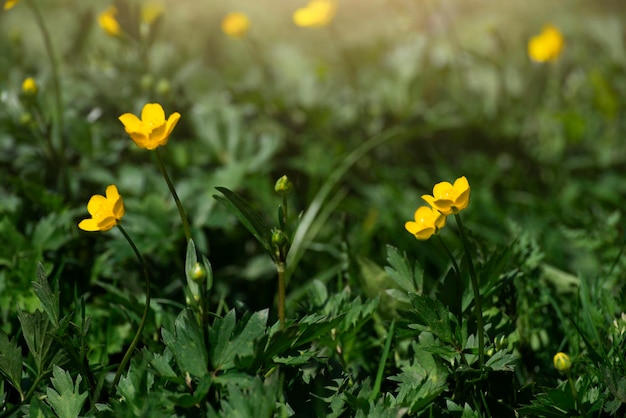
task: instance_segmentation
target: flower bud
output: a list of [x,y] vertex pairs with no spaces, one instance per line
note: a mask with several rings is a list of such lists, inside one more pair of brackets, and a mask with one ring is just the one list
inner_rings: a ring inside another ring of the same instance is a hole
[[570,357],[566,354],[562,352],[558,352],[553,359],[554,366],[560,373],[565,374],[569,373],[571,366],[571,361]]
[[32,96],[36,95],[37,91],[38,91],[38,87],[35,81],[32,77],[28,77],[23,81],[22,86],[22,91],[25,95]]
[[272,235],[271,240],[272,244],[278,248],[281,248],[286,246],[289,245],[289,239],[285,233],[281,230],[277,229],[274,229]]
[[196,262],[193,268],[191,269],[190,276],[195,282],[201,282],[206,278],[207,274],[206,270],[200,263]]
[[286,175],[284,175],[276,181],[274,189],[278,194],[285,195],[289,193],[292,189],[293,185]]
[[171,85],[170,83],[167,79],[163,78],[157,82],[156,88],[156,92],[161,95],[166,96],[171,92]]

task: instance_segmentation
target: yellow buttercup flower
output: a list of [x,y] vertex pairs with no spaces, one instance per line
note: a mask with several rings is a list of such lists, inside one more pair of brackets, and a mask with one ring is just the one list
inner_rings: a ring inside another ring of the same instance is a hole
[[528,56],[534,61],[543,63],[542,62],[554,61],[560,55],[564,45],[564,39],[560,31],[553,25],[550,24],[545,26],[540,34],[531,38],[528,43]]
[[22,86],[22,92],[27,95],[34,95],[38,92],[38,87],[35,81],[32,77],[28,77],[23,81]]
[[160,146],[167,144],[168,138],[181,116],[178,112],[173,112],[166,121],[164,111],[161,105],[156,103],[148,103],[143,108],[140,119],[135,115],[130,113],[126,113],[120,116],[119,120],[124,124],[125,130],[139,147],[150,150],[152,150]]
[[571,367],[571,361],[570,357],[566,354],[562,352],[558,352],[553,359],[554,367],[561,373],[566,374],[570,371]]
[[470,191],[470,186],[465,176],[462,176],[455,181],[453,185],[448,182],[441,182],[435,185],[433,189],[433,195],[423,195],[422,197],[426,202],[430,204],[432,208],[437,210],[443,214],[448,215],[459,212],[467,207],[469,203]]
[[4,4],[4,10],[8,10],[14,7],[20,0],[6,0]]
[[83,220],[78,224],[79,228],[85,231],[107,231],[119,223],[125,212],[123,201],[115,185],[109,185],[106,189],[106,197],[101,195],[93,195],[90,199],[87,206],[88,211],[92,218]]
[[245,36],[249,29],[250,25],[250,21],[248,17],[244,13],[238,12],[231,12],[224,17],[221,24],[222,31],[227,35],[233,38],[241,38]]
[[304,7],[296,10],[293,15],[293,20],[296,25],[302,27],[320,27],[328,25],[332,20],[336,14],[337,6],[336,1],[330,0],[312,0]]
[[409,221],[405,223],[405,229],[419,240],[427,240],[440,229],[445,226],[446,216],[430,207],[426,206],[422,206],[417,209],[414,215],[415,221]]
[[103,12],[98,16],[98,21],[100,26],[108,35],[113,36],[118,36],[123,32],[119,23],[116,18],[117,13],[117,9],[115,6],[111,6]]

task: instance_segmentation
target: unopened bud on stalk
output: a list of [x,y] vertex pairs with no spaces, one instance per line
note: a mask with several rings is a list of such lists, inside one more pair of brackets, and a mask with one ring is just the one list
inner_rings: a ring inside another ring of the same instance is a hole
[[293,185],[286,175],[284,175],[276,181],[274,189],[278,194],[285,195],[289,193],[292,189]]
[[565,374],[569,373],[571,366],[571,361],[570,357],[566,354],[562,352],[558,352],[553,358],[553,362],[555,367],[560,373]]
[[201,282],[206,278],[207,274],[206,269],[199,263],[197,261],[191,270],[190,275],[192,279],[196,282]]

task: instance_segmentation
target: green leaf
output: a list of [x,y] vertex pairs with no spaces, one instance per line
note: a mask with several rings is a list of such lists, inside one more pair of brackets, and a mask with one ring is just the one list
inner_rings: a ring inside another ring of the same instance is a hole
[[235,311],[231,310],[224,318],[216,320],[214,325],[210,332],[209,337],[211,349],[211,360],[213,368],[217,370],[226,370],[235,366],[235,357],[241,357],[252,356],[254,353],[254,342],[260,339],[265,333],[269,310],[267,309],[244,316],[236,325]]
[[430,328],[433,334],[440,338],[444,342],[450,343],[454,342],[454,336],[451,324],[450,313],[440,301],[427,296],[424,296],[413,293],[409,293],[409,297],[414,308],[418,321]]
[[415,275],[407,259],[406,253],[400,254],[399,250],[391,245],[387,245],[387,261],[389,266],[384,269],[391,278],[392,278],[399,287],[407,292],[413,292],[418,294],[422,294],[423,270],[416,270]]
[[175,322],[173,334],[164,329],[162,331],[163,340],[167,346],[173,353],[177,363],[181,370],[188,373],[193,376],[200,377],[207,373],[208,369],[208,355],[204,343],[202,333],[192,310],[186,309],[179,314]]
[[254,236],[261,245],[270,255],[274,260],[275,256],[270,246],[271,233],[270,229],[266,224],[260,214],[255,210],[242,198],[237,194],[226,188],[222,187],[215,188],[225,196],[214,195],[215,198],[228,206],[244,225]]
[[81,375],[77,376],[75,386],[72,380],[71,376],[69,372],[65,372],[59,367],[55,365],[53,369],[53,376],[51,380],[54,389],[48,387],[46,390],[47,397],[46,402],[52,407],[59,418],[75,418],[79,415],[85,400],[88,396],[87,392],[80,393],[79,388],[81,380]]
[[46,273],[42,264],[38,262],[36,276],[37,274],[37,281],[32,283],[33,285],[34,291],[40,300],[43,308],[54,327],[58,329],[59,323],[60,312],[59,305],[59,294],[58,285],[53,291],[49,286]]
[[[24,313],[23,311],[18,309],[18,318],[20,322],[24,337],[28,347],[35,360],[39,374],[48,368],[46,364],[48,360],[53,364],[60,364],[63,356],[63,351],[58,351],[53,355],[52,348],[54,340],[52,334],[54,330],[47,315],[38,310],[31,314]],[[49,360],[50,355],[54,357]]]
[[23,395],[21,387],[22,369],[23,358],[21,349],[14,340],[10,340],[6,334],[0,330],[0,372],[19,393]]

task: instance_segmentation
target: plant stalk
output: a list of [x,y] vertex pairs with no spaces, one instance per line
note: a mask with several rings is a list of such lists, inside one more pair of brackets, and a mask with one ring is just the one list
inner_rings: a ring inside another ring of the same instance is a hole
[[163,176],[174,199],[180,215],[187,243],[191,238],[190,227],[185,211],[179,198],[172,182],[166,170],[162,157],[158,147],[153,151],[155,151],[157,159],[157,164],[162,175]]
[[460,215],[455,212],[455,219],[457,223],[464,249],[466,261],[468,265],[472,287],[474,295],[475,310],[477,325],[479,361],[480,369],[484,363],[484,330],[480,292],[479,286],[470,251],[470,247]]
[[139,327],[118,368],[113,383],[112,388],[115,389],[121,377],[121,375],[124,370],[126,365],[130,359],[138,343],[146,323],[150,307],[150,279],[144,259],[131,238],[122,226],[118,223],[118,227],[132,248],[142,268],[145,280],[146,292],[146,299],[143,313]]

